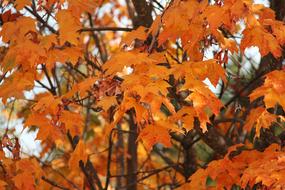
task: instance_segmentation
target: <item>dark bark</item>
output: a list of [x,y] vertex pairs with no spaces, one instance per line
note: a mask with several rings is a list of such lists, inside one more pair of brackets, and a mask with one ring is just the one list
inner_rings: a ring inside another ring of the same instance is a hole
[[[117,163],[116,168],[116,175],[121,176],[123,176],[125,172],[125,168],[124,155],[124,141],[123,132],[119,130],[121,130],[121,126],[119,124],[118,127],[118,141],[116,145],[116,150],[117,148],[116,154],[117,160],[116,158]],[[123,178],[122,177],[118,177],[117,179],[116,190],[120,190],[124,184]]]
[[271,9],[273,9],[275,11],[276,15],[276,19],[283,21],[285,21],[285,0],[271,0],[271,4],[270,5]]
[[129,133],[128,140],[128,148],[127,167],[127,190],[136,190],[137,188],[137,174],[136,176],[137,168],[137,145],[136,140],[138,135],[137,132],[137,126],[134,120],[134,111],[132,110],[130,111],[129,112],[129,125],[131,133]]
[[134,6],[136,14],[133,21],[134,27],[135,28],[139,27],[140,26],[150,27],[153,21],[152,14],[151,16],[152,10],[152,5],[147,3],[145,0],[132,0],[132,2]]
[[[136,141],[138,136],[137,132],[138,129],[133,117],[134,117],[134,111],[130,109],[129,114],[129,126],[131,133],[129,133],[128,140],[128,152],[129,156],[127,159],[127,183],[126,181],[127,190],[136,190],[137,188],[137,175],[135,174],[137,171],[138,166],[137,161],[137,145]],[[129,13],[133,23],[134,27],[134,28],[138,28],[140,26],[150,27],[153,21],[152,14],[152,5],[147,3],[146,0],[132,0],[133,6],[135,11],[130,10],[130,1],[127,0],[128,10],[129,8]]]

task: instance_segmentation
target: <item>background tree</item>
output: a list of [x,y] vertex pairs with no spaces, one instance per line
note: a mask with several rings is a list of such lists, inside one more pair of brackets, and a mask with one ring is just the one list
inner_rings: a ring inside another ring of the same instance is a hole
[[[88,189],[92,190],[182,189],[285,189],[284,131],[285,83],[284,58],[285,30],[285,1],[275,0],[270,2],[270,8],[247,0],[173,0],[169,1],[141,0],[1,0],[0,5],[1,19],[0,94],[3,104],[2,115],[3,129],[0,133],[0,189]],[[22,134],[28,131],[35,134],[41,145],[40,153],[25,151]],[[15,130],[16,123],[23,123],[24,131]]]

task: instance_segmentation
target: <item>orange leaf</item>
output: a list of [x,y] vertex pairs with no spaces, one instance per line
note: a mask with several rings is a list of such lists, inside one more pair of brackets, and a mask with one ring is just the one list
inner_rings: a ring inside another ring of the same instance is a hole
[[73,153],[71,153],[71,156],[68,162],[68,164],[69,168],[74,169],[79,169],[79,161],[82,160],[85,164],[88,158],[88,156],[86,152],[86,147],[83,141],[81,140],[80,140],[75,149]]
[[62,10],[57,13],[56,17],[58,21],[59,27],[60,39],[60,43],[63,44],[67,41],[73,44],[77,45],[78,43],[78,39],[79,35],[78,31],[80,28],[80,23],[78,19],[73,16],[71,12],[67,10]]
[[250,131],[250,130],[254,125],[255,123],[256,132],[256,136],[259,137],[261,128],[268,128],[270,127],[272,122],[276,121],[277,117],[278,116],[269,113],[266,109],[262,107],[258,107],[257,109],[251,110],[249,116],[248,116],[246,121],[244,127],[245,130]]
[[243,51],[247,48],[253,46],[257,46],[259,49],[262,57],[266,55],[270,52],[276,57],[280,57],[281,55],[281,48],[278,42],[274,36],[268,32],[264,30],[261,26],[255,26],[257,27],[249,28],[245,29],[243,32],[244,37],[241,42],[241,50]]
[[133,41],[137,39],[140,40],[144,41],[146,38],[147,37],[146,28],[142,26],[139,27],[135,30],[132,31],[126,35],[123,39],[121,43],[122,45],[122,43],[127,45],[130,46]]
[[154,145],[157,143],[161,143],[166,146],[169,147],[171,146],[170,138],[169,133],[168,134],[169,129],[163,126],[154,124],[155,125],[147,125],[140,133],[138,137],[138,140],[142,140],[144,145],[145,145],[147,150],[151,150],[153,145]]
[[284,109],[285,107],[285,100],[283,96],[285,92],[285,71],[283,70],[278,71],[278,69],[267,74],[266,77],[264,84],[253,91],[250,95],[250,100],[252,101],[259,97],[260,97],[264,96],[264,100],[266,108],[273,108],[277,103],[281,105]]
[[30,0],[16,0],[16,8],[18,11],[22,9],[26,6],[28,6],[32,3],[31,2]]

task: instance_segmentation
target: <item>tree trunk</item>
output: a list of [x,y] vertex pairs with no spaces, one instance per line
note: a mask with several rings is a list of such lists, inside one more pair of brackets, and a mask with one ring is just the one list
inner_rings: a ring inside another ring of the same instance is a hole
[[132,110],[130,111],[129,112],[129,122],[130,132],[128,138],[128,148],[127,167],[127,190],[137,190],[137,174],[136,176],[137,168],[137,145],[136,140],[138,135],[137,134],[137,126],[133,118],[134,116],[134,111]]

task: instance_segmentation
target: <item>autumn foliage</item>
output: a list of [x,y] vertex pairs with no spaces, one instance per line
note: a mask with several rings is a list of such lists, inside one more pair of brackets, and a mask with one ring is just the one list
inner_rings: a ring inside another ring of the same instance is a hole
[[[249,0],[117,0],[0,0],[1,37],[0,58],[0,97],[2,101],[0,139],[0,189],[13,190],[55,189],[96,190],[138,190],[157,189],[202,190],[207,189],[248,190],[252,189],[275,190],[285,189],[285,73],[284,66],[285,24],[285,0],[271,0],[269,7]],[[26,133],[35,134],[36,138],[29,140],[41,144],[31,151],[21,139]]]

